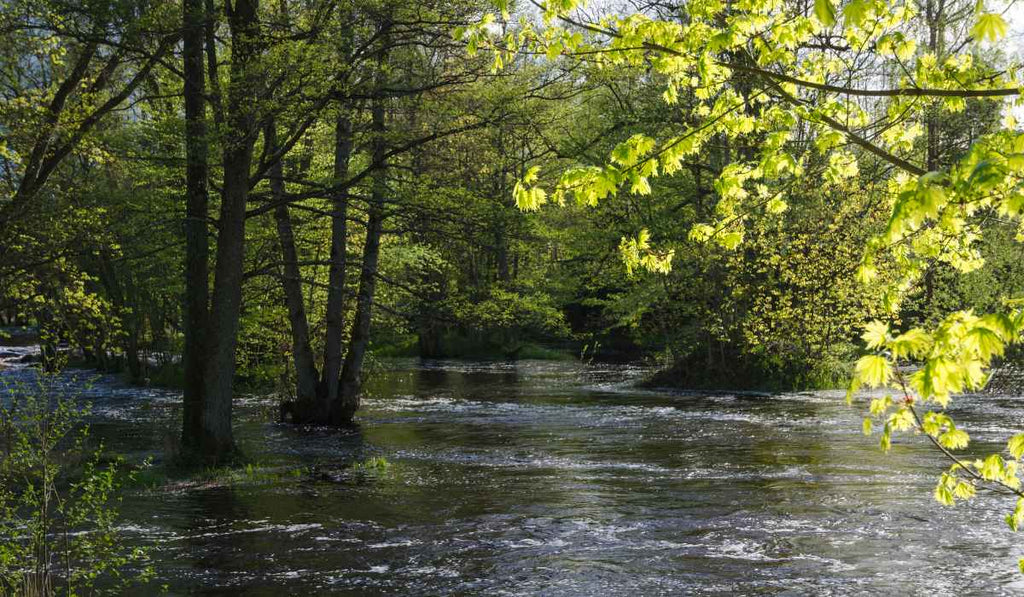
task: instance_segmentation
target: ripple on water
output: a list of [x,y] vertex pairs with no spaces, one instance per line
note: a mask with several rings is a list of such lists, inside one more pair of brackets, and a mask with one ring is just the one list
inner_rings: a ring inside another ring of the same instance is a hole
[[[887,456],[859,432],[860,410],[845,407],[843,392],[790,393],[771,398],[738,394],[662,393],[629,387],[645,372],[642,368],[530,362],[399,361],[375,377],[357,430],[306,429],[268,423],[263,413],[272,411],[278,397],[249,395],[237,399],[237,437],[251,459],[282,469],[337,471],[338,475],[298,475],[269,483],[135,492],[125,500],[123,531],[131,542],[153,546],[158,575],[154,585],[169,584],[171,594],[198,592],[256,595],[353,593],[522,595],[847,594],[1011,594],[1024,590],[1014,568],[1023,550],[1001,522],[1007,504],[983,498],[951,510],[936,505],[930,495],[942,463],[927,447],[906,436]],[[178,427],[180,395],[171,391],[127,387],[115,376],[74,377],[60,375],[57,388],[92,400],[94,427],[112,449],[161,453],[160,439]],[[980,442],[1009,434],[1024,412],[1021,398],[980,396],[955,401],[956,414]],[[349,466],[370,456],[383,456],[393,465],[385,475],[351,475]],[[37,373],[25,366],[0,370],[0,379],[31,382]]]

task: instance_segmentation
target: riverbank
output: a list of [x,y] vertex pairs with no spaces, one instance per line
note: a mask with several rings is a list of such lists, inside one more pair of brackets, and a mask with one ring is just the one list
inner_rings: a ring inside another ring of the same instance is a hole
[[643,387],[655,389],[707,390],[721,392],[743,391],[769,394],[785,392],[839,389],[848,386],[853,370],[853,360],[831,360],[811,365],[767,366],[758,362],[738,360],[729,366],[714,362],[710,365],[702,358],[678,359],[673,364],[655,371],[642,383]]

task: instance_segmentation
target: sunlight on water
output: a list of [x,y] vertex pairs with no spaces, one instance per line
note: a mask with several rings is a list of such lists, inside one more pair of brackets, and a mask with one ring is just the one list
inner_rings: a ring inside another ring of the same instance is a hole
[[[669,394],[631,388],[644,373],[640,368],[542,362],[492,363],[393,361],[371,381],[359,431],[299,429],[265,421],[275,398],[251,395],[240,401],[239,440],[250,459],[271,470],[304,472],[255,480],[136,490],[125,500],[123,532],[134,542],[153,546],[159,575],[153,586],[169,585],[171,593],[270,595],[297,592],[321,593],[626,595],[729,594],[1012,594],[1024,588],[1014,569],[1024,550],[1001,522],[1003,502],[983,498],[952,510],[931,501],[934,476],[944,463],[913,440],[885,456],[859,430],[858,414],[844,405],[841,392],[800,393],[778,396]],[[137,459],[161,456],[167,439],[177,430],[178,394],[166,390],[126,387],[114,377],[68,372],[61,377],[64,388],[94,402],[93,427],[109,447]],[[957,414],[981,440],[1005,436],[1007,430],[992,423],[1020,405],[1020,399],[974,397],[962,400]],[[15,362],[21,354],[7,357],[2,379],[31,381],[34,371]],[[351,465],[381,455],[391,464],[381,472],[358,472]]]

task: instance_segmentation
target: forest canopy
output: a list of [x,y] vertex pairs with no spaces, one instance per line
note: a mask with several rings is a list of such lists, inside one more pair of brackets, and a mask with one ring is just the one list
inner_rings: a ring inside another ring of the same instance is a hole
[[341,427],[355,421],[367,373],[385,356],[641,360],[659,367],[653,386],[772,390],[844,386],[865,411],[864,430],[888,449],[899,432],[918,432],[950,460],[934,496],[949,505],[992,483],[1018,498],[1007,522],[1015,529],[1024,519],[1024,498],[1018,473],[1024,434],[1005,438],[1005,450],[974,460],[957,457],[971,439],[946,410],[957,394],[982,390],[994,365],[1013,362],[1024,327],[1024,128],[1023,65],[1013,3],[954,0],[767,0],[603,3],[574,0],[179,0],[9,0],[0,11],[0,323],[38,327],[45,367],[56,368],[70,357],[143,383],[173,384],[183,390],[182,450],[207,463],[225,462],[235,452],[231,405],[242,387],[278,392],[283,420]]

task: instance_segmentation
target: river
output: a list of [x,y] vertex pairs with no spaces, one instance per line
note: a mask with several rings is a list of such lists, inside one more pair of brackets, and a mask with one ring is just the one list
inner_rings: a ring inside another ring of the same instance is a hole
[[[371,380],[357,430],[302,429],[271,422],[274,398],[250,395],[237,400],[237,440],[258,472],[228,483],[170,484],[132,491],[125,497],[123,530],[129,542],[151,547],[158,578],[135,594],[149,594],[166,584],[170,594],[249,595],[391,594],[402,595],[856,595],[1009,595],[1024,591],[1024,577],[1016,569],[1024,547],[1001,521],[1013,502],[984,492],[970,504],[943,508],[930,495],[945,462],[919,438],[900,437],[888,456],[860,431],[859,411],[846,407],[839,391],[774,396],[674,394],[636,389],[641,368],[529,360],[515,363],[397,360],[380,364]],[[180,395],[170,390],[130,388],[112,377],[71,371],[63,376],[70,390],[93,402],[92,429],[108,448],[137,461],[149,456],[159,460],[177,432]],[[988,396],[960,398],[956,411],[981,449],[991,449],[1024,424],[1024,399]],[[384,457],[390,466],[364,472],[352,466],[374,457]],[[31,370],[16,366],[0,371],[4,379],[32,377]]]

